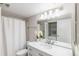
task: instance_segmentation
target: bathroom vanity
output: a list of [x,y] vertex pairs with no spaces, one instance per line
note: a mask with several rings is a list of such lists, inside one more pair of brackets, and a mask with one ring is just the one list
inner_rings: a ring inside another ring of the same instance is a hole
[[[71,46],[72,44],[71,45],[72,41],[72,33],[71,28],[72,30],[71,24],[72,18],[71,17],[71,13],[66,13],[68,14],[62,14],[64,15],[57,16],[53,18],[42,20],[38,20],[37,22],[38,26],[37,24],[37,29],[38,33],[40,31],[43,33],[43,37],[42,37],[39,35],[42,39],[46,39],[47,42],[46,43],[38,41],[40,42],[37,41],[35,42],[28,42],[28,55],[31,56],[72,56],[73,55]],[[38,39],[40,38],[37,38],[37,34],[38,35],[37,33],[36,35],[36,39]]]
[[[54,43],[53,45],[41,42],[28,42],[28,56],[72,56],[72,50],[69,44],[63,44],[64,43],[58,42]],[[63,48],[61,45],[61,44],[65,45],[64,46]],[[58,45],[57,46],[57,44],[58,44]],[[59,44],[60,44],[60,45],[59,46]],[[67,47],[69,48],[66,48]]]

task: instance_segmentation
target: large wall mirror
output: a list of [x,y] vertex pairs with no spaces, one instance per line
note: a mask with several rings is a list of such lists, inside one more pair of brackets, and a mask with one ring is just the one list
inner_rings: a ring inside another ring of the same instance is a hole
[[45,38],[45,22],[43,21],[38,21],[38,25],[39,29],[38,30],[42,31],[44,40]]
[[[45,39],[49,40],[53,40],[57,42],[60,42],[65,43],[65,46],[67,42],[67,45],[70,49],[71,47],[71,21],[70,23],[71,18],[62,18],[64,19],[59,19],[56,21],[51,20],[49,21],[50,20],[46,21],[40,21],[37,23],[41,26],[39,26],[41,31],[42,31],[44,36],[42,37]],[[64,44],[63,43],[63,45],[64,45]]]

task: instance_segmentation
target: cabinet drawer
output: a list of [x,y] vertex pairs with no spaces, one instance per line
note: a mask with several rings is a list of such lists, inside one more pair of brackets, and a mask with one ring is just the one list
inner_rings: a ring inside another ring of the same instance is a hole
[[44,52],[40,51],[38,53],[39,56],[52,56]]
[[28,54],[30,56],[38,56],[38,53],[34,52],[36,53],[29,51]]
[[28,51],[28,55],[33,56],[50,56],[50,55],[43,52],[37,49],[30,46],[29,45]]
[[37,49],[30,47],[28,49],[28,55],[33,56],[38,56],[38,52]]
[[37,49],[33,48],[34,47],[29,47],[28,50],[28,52],[37,53]]

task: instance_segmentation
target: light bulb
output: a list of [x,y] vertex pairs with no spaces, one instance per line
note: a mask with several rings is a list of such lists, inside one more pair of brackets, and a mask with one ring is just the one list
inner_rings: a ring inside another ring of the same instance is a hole
[[44,19],[47,19],[47,12],[45,12],[44,15]]
[[40,16],[40,19],[44,19],[44,15],[42,13]]

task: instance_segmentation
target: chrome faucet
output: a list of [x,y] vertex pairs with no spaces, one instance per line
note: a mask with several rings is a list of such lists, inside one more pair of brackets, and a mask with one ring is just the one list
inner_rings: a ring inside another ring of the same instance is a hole
[[49,40],[51,39],[47,40],[47,42],[45,43],[52,44],[53,45],[55,41],[56,40],[51,40],[53,39]]

